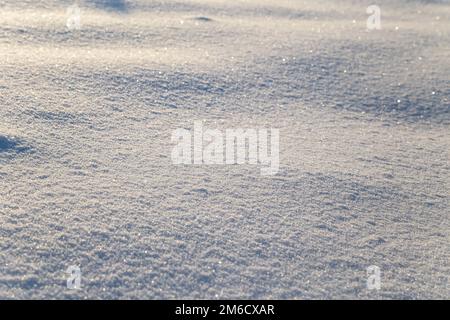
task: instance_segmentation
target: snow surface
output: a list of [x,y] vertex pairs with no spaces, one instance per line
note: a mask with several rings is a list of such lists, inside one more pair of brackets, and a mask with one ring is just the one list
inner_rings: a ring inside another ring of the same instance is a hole
[[[374,1],[200,0],[181,1],[80,0],[82,26],[80,31],[66,29],[66,8],[74,2],[53,0],[33,1],[0,0],[0,298],[101,299],[243,298],[260,299],[359,298],[382,299],[450,299],[450,209],[450,6],[448,1],[376,1],[382,11],[382,30],[366,31],[366,8]],[[280,128],[280,172],[274,176],[261,176],[259,167],[247,165],[223,166],[174,166],[171,161],[171,132],[178,128],[191,129],[195,120],[203,120],[207,128]],[[372,292],[366,288],[366,268],[372,264],[381,267],[382,290]],[[78,265],[82,271],[82,290],[66,289],[67,267]]]

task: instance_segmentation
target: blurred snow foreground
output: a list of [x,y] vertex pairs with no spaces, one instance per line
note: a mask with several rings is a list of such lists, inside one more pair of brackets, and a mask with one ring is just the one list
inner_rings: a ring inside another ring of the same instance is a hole
[[[24,1],[0,0],[0,91],[0,298],[282,298],[449,298],[449,165],[450,9],[447,1],[378,1],[380,28],[369,28],[369,1],[236,1],[206,0],[176,1],[78,1],[79,11],[66,12],[74,1]],[[279,130],[279,169],[276,175],[262,176],[259,168],[248,163],[232,165],[174,164],[170,156],[175,144],[170,138],[175,130],[192,128],[194,121],[221,132],[235,128]]]

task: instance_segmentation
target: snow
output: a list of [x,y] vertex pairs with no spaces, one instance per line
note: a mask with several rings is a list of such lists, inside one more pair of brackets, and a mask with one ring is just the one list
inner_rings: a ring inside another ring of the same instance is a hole
[[[361,299],[448,299],[450,266],[450,161],[450,7],[447,1],[380,1],[382,30],[366,31],[366,9],[372,1],[204,0],[175,1],[113,0],[80,1],[81,29],[69,31],[66,26],[66,11],[73,1],[26,1],[0,0],[0,191],[0,298],[99,299],[247,298],[262,299],[356,298]],[[173,165],[171,133],[178,128],[192,130],[195,121],[203,121],[205,127],[222,130],[237,128],[278,128],[280,132],[280,170],[275,176],[262,176],[259,167],[250,165]],[[373,265],[381,267],[382,284],[379,292],[366,289],[367,269]],[[66,269],[73,265],[81,267],[81,290],[68,290]]]

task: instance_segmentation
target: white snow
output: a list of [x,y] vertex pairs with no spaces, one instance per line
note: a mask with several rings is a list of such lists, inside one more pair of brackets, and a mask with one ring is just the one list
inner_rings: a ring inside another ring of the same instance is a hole
[[[450,151],[450,7],[447,1],[377,1],[382,13],[382,30],[366,31],[366,9],[374,1],[202,0],[177,1],[81,0],[81,30],[66,30],[66,10],[73,1],[0,1],[0,298],[101,299],[243,298],[260,299],[356,298],[361,299],[448,299],[450,266]],[[172,165],[172,132],[178,128],[191,129],[196,120],[203,120],[207,128],[280,128],[280,170],[276,176],[261,176],[259,167],[248,165]],[[372,265],[381,267],[382,284],[379,292],[366,289],[366,268]],[[72,265],[82,268],[81,290],[68,290],[66,269]]]

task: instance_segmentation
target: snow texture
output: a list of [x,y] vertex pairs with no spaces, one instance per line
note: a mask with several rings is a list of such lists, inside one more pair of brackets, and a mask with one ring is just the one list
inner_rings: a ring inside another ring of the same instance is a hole
[[[207,299],[325,299],[449,299],[450,251],[450,76],[450,6],[448,1],[380,1],[382,30],[366,30],[367,8],[373,1],[202,0],[176,1],[87,0],[77,2],[81,9],[81,30],[66,29],[66,10],[74,2],[53,0],[33,1],[0,0],[0,299],[165,299],[184,298]],[[280,172],[273,176],[261,176],[259,167],[248,165],[173,165],[171,134],[177,128],[191,129],[195,120],[203,120],[207,128],[280,128]],[[82,268],[81,290],[68,290],[66,269],[73,264]],[[381,290],[368,290],[366,269],[373,264],[381,268]]]

